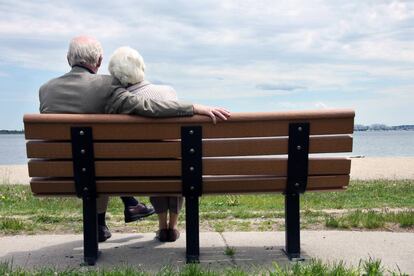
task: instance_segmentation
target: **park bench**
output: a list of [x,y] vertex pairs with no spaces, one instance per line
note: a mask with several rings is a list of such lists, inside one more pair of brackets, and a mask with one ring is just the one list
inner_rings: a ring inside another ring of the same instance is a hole
[[24,116],[25,134],[27,145],[28,167],[32,192],[37,196],[77,196],[83,200],[84,259],[87,264],[94,265],[98,256],[96,195],[183,195],[186,200],[186,262],[197,262],[199,258],[199,197],[203,195],[220,194],[283,193],[285,198],[285,218],[286,228],[285,251],[290,260],[300,258],[300,195],[306,191],[333,191],[345,189],[348,185],[351,161],[345,157],[324,156],[319,153],[339,153],[352,151],[352,137],[354,122],[354,110],[317,110],[308,111],[253,113],[233,113],[229,120],[214,125],[208,117],[200,116],[157,119],[126,115],[68,114],[29,114]]

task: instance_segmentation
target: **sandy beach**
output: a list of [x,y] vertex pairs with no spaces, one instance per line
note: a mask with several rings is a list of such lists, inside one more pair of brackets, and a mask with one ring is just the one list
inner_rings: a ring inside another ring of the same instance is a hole
[[30,178],[29,178],[27,165],[0,165],[0,184],[29,184],[29,182]]
[[380,157],[376,158],[372,157],[366,158],[352,158],[351,165],[351,179],[371,180],[374,179],[414,179],[414,157]]
[[[351,179],[369,180],[376,179],[414,179],[414,157],[386,157],[382,158],[378,157],[379,158],[352,158],[351,167]],[[0,165],[0,184],[29,184],[29,179],[27,165]]]

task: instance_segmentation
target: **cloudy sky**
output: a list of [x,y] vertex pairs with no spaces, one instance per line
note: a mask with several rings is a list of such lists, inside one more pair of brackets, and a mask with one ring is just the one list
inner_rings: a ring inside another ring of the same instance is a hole
[[356,109],[356,123],[369,124],[376,123],[395,124],[414,124],[414,1],[350,0],[311,1],[307,0],[270,1],[193,1],[8,1],[0,0],[0,129],[22,129],[22,114],[38,112],[38,89],[42,83],[69,70],[66,60],[67,44],[74,35],[85,34],[96,36],[101,42],[105,51],[104,64],[99,73],[107,73],[107,60],[116,47],[128,45],[139,50],[147,63],[147,78],[152,82],[173,85],[181,99],[205,104],[225,106],[232,111],[268,111],[334,108],[340,107]]

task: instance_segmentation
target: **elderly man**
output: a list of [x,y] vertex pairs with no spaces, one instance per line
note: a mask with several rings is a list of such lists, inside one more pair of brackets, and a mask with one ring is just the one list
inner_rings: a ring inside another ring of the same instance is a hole
[[[157,101],[141,95],[134,95],[121,86],[117,80],[108,75],[98,75],[97,72],[101,64],[103,56],[103,51],[99,42],[95,38],[84,36],[74,37],[70,43],[67,58],[69,64],[72,68],[70,72],[51,80],[42,86],[39,91],[40,107],[40,113],[111,113],[134,114],[153,117],[190,116],[197,114],[210,116],[215,123],[217,117],[223,120],[230,116],[229,112],[221,108],[214,108],[206,106],[175,101]],[[152,214],[154,210],[139,203],[132,197],[123,197],[125,208],[125,222],[133,221]],[[101,243],[112,236],[105,222],[105,215],[109,197],[101,196],[97,200],[98,224],[98,239]]]

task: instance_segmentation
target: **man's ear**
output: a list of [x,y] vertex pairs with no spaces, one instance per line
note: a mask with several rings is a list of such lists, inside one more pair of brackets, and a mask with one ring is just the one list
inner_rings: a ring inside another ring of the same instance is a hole
[[70,65],[69,57],[67,55],[67,60],[69,65],[72,67],[71,63]]
[[101,65],[103,58],[104,57],[100,56],[97,64],[96,66],[97,70]]

